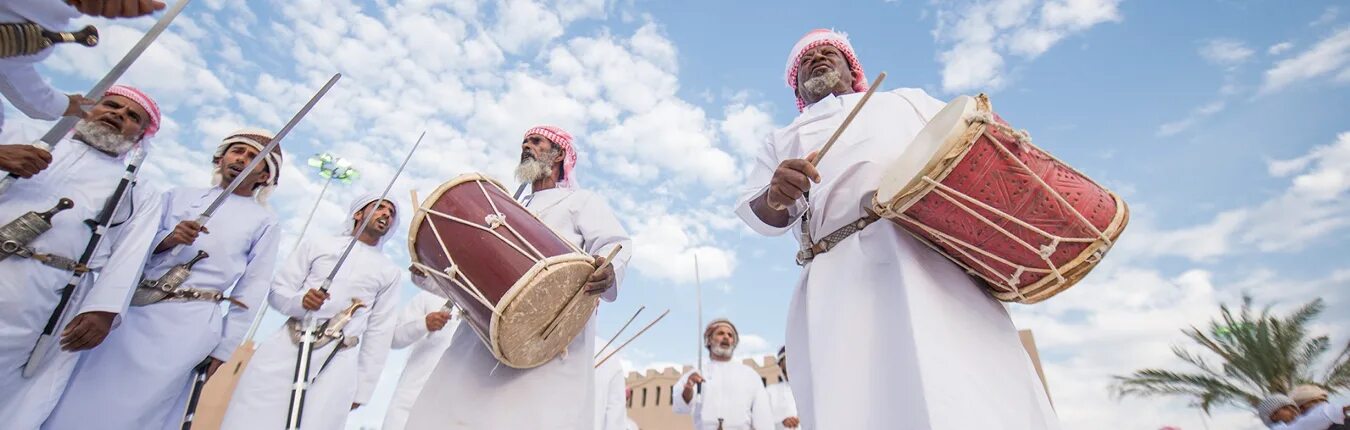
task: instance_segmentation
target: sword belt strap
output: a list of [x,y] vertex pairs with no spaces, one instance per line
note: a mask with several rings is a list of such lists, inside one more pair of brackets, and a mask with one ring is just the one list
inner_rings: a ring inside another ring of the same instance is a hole
[[807,224],[807,217],[803,215],[802,226],[802,249],[797,253],[796,260],[798,265],[803,267],[817,256],[829,251],[836,245],[852,235],[864,229],[869,225],[882,218],[877,214],[867,211],[867,215],[856,220],[828,234],[819,241],[811,242]]
[[[290,335],[292,343],[298,346],[304,333],[304,329],[303,321],[295,318],[289,318],[285,325]],[[317,337],[313,345],[314,350],[320,349],[332,342],[336,338],[322,335],[323,328],[329,321],[328,319],[319,320],[318,327],[315,333]],[[337,350],[342,350],[351,348],[359,344],[360,340],[360,336],[347,336],[343,335],[341,343],[338,346]]]
[[47,266],[79,274],[83,274],[91,271],[88,267],[71,258],[59,255],[39,252],[16,241],[6,241],[0,244],[0,254],[16,256],[24,258],[29,258]]
[[[244,309],[249,309],[246,304],[232,297],[226,296],[222,291],[206,288],[180,287],[170,291],[165,291],[166,296],[162,299],[147,303],[138,303],[133,300],[131,306],[144,306],[157,303],[168,302],[182,302],[203,301],[217,303],[224,301],[240,307]],[[155,280],[144,280],[138,285],[138,289],[148,289],[160,291],[155,286]]]

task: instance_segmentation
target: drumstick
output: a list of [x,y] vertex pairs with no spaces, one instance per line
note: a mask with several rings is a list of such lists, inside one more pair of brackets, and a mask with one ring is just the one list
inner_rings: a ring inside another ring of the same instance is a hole
[[597,368],[610,358],[616,354],[630,343],[635,340],[667,315],[670,311],[668,309],[637,333],[634,336],[611,352],[603,359],[593,366]]
[[[542,332],[544,338],[551,337],[558,324],[562,316],[574,306],[581,294],[585,289],[583,284],[582,288],[578,289],[568,301],[564,308],[547,324]],[[605,259],[606,260],[591,273],[593,274],[603,270],[610,265],[617,254],[622,248],[622,244],[616,244]]]
[[836,142],[843,132],[850,124],[859,112],[862,107],[870,98],[875,91],[884,80],[886,76],[886,72],[881,72],[876,77],[866,92],[822,148],[818,151],[813,165],[818,165],[820,161],[823,157]]
[[599,357],[603,351],[611,345],[619,336],[636,318],[645,309],[645,305],[639,308],[633,315],[611,338],[602,348],[599,348],[593,358]]

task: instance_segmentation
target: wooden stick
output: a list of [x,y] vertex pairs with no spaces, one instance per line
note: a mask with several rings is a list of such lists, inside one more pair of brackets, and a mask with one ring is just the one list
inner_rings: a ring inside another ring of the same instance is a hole
[[818,165],[820,161],[823,157],[836,142],[843,132],[851,123],[864,105],[884,80],[886,76],[886,72],[881,72],[877,76],[863,96],[825,144],[817,153],[813,164]]
[[[582,292],[586,290],[584,282],[582,287],[577,290],[569,300],[563,309],[547,324],[542,332],[543,338],[549,338],[557,327],[562,315],[566,314],[577,302],[577,299],[582,296]],[[610,265],[617,254],[622,248],[622,244],[616,244],[612,249],[601,265],[596,267],[592,274],[596,273],[603,270]]]
[[599,348],[593,358],[598,358],[603,352],[607,348],[617,339],[620,335],[636,318],[645,309],[645,305],[640,307],[620,329],[619,331],[615,333],[605,345],[601,348]]
[[698,354],[697,365],[697,371],[702,375],[703,351],[706,340],[702,335],[704,330],[703,323],[703,316],[701,302],[701,278],[700,274],[697,254],[695,252],[694,259],[695,266],[696,286],[697,321],[698,327],[696,332],[700,333],[699,337],[697,350]]
[[667,315],[670,311],[668,309],[637,333],[631,338],[604,357],[605,358],[594,365],[597,368],[610,358],[616,354],[630,343],[635,340]]

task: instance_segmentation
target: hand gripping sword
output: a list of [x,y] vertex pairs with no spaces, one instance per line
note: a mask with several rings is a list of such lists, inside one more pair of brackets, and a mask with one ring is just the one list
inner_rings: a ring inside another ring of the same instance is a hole
[[131,162],[127,165],[124,175],[112,194],[105,202],[103,208],[91,225],[93,232],[76,266],[67,285],[63,288],[57,305],[50,315],[43,331],[39,336],[22,371],[22,377],[31,378],[39,370],[47,355],[53,347],[57,327],[62,320],[71,298],[87,272],[87,268],[106,234],[113,217],[136,177],[140,165],[149,153],[142,145],[133,153]]
[[[238,188],[250,174],[280,143],[298,123],[337,82],[341,77],[341,73],[336,73],[325,84],[290,120],[274,137],[234,178],[230,183],[195,220],[198,225],[203,226],[210,220],[216,210],[222,205],[224,200]],[[175,247],[170,255],[175,256],[181,252],[182,247]],[[273,172],[274,176],[279,172]]]
[[[191,0],[179,0],[174,6],[170,8],[100,81],[96,83],[86,95],[87,98],[96,99],[102,96],[125,72],[131,65],[166,28]],[[80,118],[72,116],[64,116],[37,142],[33,142],[34,146],[49,151],[74,128]],[[19,176],[11,174],[0,179],[0,195],[4,194]]]
[[[298,347],[296,364],[286,426],[286,430],[299,430],[303,413],[305,393],[310,382],[309,369],[312,359],[314,344],[317,340],[318,322],[312,311],[306,314],[304,327]],[[328,291],[335,276],[344,263],[360,236],[373,217],[375,210],[381,202],[386,201],[389,192],[414,154],[425,135],[425,130],[414,144],[378,199],[374,200],[375,205],[365,209],[361,222],[354,232],[351,239],[328,275],[321,284],[320,290],[324,292]],[[339,347],[334,343],[334,348]]]

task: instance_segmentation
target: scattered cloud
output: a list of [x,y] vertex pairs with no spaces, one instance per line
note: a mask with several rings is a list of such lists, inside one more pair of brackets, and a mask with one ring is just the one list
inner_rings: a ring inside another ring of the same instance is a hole
[[1199,51],[1200,55],[1206,60],[1212,63],[1220,66],[1231,67],[1242,63],[1249,59],[1254,55],[1255,51],[1250,48],[1242,41],[1231,39],[1212,39],[1203,43]]
[[1313,45],[1307,50],[1293,57],[1280,61],[1266,71],[1261,93],[1266,94],[1278,91],[1300,82],[1331,75],[1334,80],[1341,83],[1350,82],[1350,26],[1340,30]]

